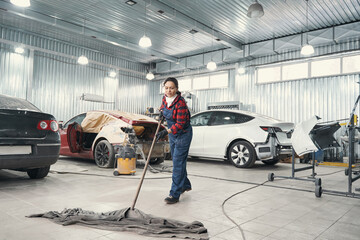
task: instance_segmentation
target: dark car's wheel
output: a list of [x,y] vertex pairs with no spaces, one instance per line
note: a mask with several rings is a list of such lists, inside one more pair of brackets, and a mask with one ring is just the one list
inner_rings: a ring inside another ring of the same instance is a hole
[[40,179],[46,177],[48,175],[50,168],[50,166],[47,166],[47,167],[31,169],[28,169],[27,172],[28,176],[32,179]]
[[101,140],[103,141],[98,142],[95,148],[94,158],[96,163],[98,167],[105,168],[115,167],[114,166],[114,160],[115,156],[114,155],[114,150],[112,145],[106,140]]
[[256,158],[254,147],[249,143],[245,141],[235,141],[230,147],[228,151],[228,159],[235,167],[242,168],[249,168],[253,166],[255,162]]
[[278,163],[279,161],[279,159],[278,158],[274,158],[274,159],[262,161],[264,164],[269,165],[274,165]]

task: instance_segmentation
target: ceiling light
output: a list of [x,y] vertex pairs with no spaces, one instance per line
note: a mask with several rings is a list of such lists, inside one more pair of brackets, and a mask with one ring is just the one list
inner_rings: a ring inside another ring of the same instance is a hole
[[207,67],[208,70],[213,71],[217,68],[217,64],[213,61],[209,61],[211,62],[208,62]]
[[240,66],[237,70],[238,74],[244,74],[245,72],[245,68],[241,66],[241,68]]
[[312,45],[308,44],[307,44],[303,46],[301,50],[301,54],[306,56],[309,55],[313,54],[314,53],[314,49]]
[[146,79],[151,80],[153,80],[155,77],[153,73],[152,72],[148,72],[146,75]]
[[247,12],[247,16],[251,18],[259,18],[263,16],[264,15],[264,11],[262,5],[257,2],[257,0],[255,0],[255,2],[249,7]]
[[129,0],[125,2],[127,4],[131,6],[136,5],[134,4],[138,3],[132,0]]
[[89,62],[87,57],[83,55],[78,58],[77,62],[82,65],[87,65]]
[[139,41],[139,46],[144,48],[148,48],[148,47],[152,46],[152,44],[151,39],[144,34],[144,35]]
[[23,54],[25,50],[23,49],[25,48],[20,47],[16,47],[15,50],[15,52],[19,54]]
[[109,77],[114,78],[115,78],[117,74],[116,73],[115,71],[110,71],[109,73]]
[[[308,43],[308,33],[306,33],[306,44],[302,46],[301,50],[301,54],[306,56],[310,55],[314,53],[314,49],[313,46]],[[309,27],[307,26],[309,26],[308,22],[309,18],[308,17],[309,5],[308,0],[306,0],[306,30],[309,31]]]
[[11,3],[17,6],[22,7],[28,7],[32,4],[30,4],[30,0],[10,0]]

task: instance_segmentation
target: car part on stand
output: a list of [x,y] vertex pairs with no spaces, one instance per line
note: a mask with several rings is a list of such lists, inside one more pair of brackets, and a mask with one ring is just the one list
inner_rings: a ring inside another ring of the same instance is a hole
[[[292,153],[292,173],[290,177],[288,176],[275,176],[275,174],[273,173],[269,173],[268,176],[268,180],[270,181],[274,181],[274,178],[278,178],[291,179],[305,181],[310,181],[315,182],[315,193],[316,197],[321,197],[323,191],[321,185],[321,178],[315,178],[316,175],[315,170],[315,156],[314,158],[315,152],[312,153],[312,165],[310,166],[299,168],[295,168],[295,152],[293,148]],[[310,170],[308,169],[312,169],[312,173],[307,179],[295,177],[295,172],[301,172],[299,171]]]
[[[353,177],[353,164],[356,164],[355,153],[354,142],[355,144],[355,133],[356,129],[360,129],[357,127],[355,127],[355,111],[360,100],[360,94],[359,94],[350,115],[350,121],[348,125],[349,145],[349,160],[348,167],[345,172],[345,176],[346,174],[348,178],[348,190],[347,192],[343,192],[330,190],[322,190],[325,192],[333,193],[341,195],[344,195],[348,197],[353,197],[360,198],[360,194],[353,193],[352,190],[352,183],[360,178],[360,175]],[[359,189],[355,189],[356,192]],[[358,170],[357,172],[354,173],[358,173]]]

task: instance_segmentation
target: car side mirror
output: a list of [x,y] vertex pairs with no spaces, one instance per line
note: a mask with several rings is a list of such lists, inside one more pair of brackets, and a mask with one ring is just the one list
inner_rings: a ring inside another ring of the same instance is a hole
[[62,129],[63,129],[63,121],[59,121],[58,124],[59,128]]

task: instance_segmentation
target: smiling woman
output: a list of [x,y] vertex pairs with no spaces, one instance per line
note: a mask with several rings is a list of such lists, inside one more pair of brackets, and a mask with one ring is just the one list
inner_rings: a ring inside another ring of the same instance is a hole
[[48,173],[51,165],[57,161],[59,155],[60,145],[60,137],[58,131],[58,125],[55,119],[52,115],[42,112],[29,102],[25,100],[4,95],[0,95],[0,169],[9,169],[26,171],[30,178],[44,178]]

